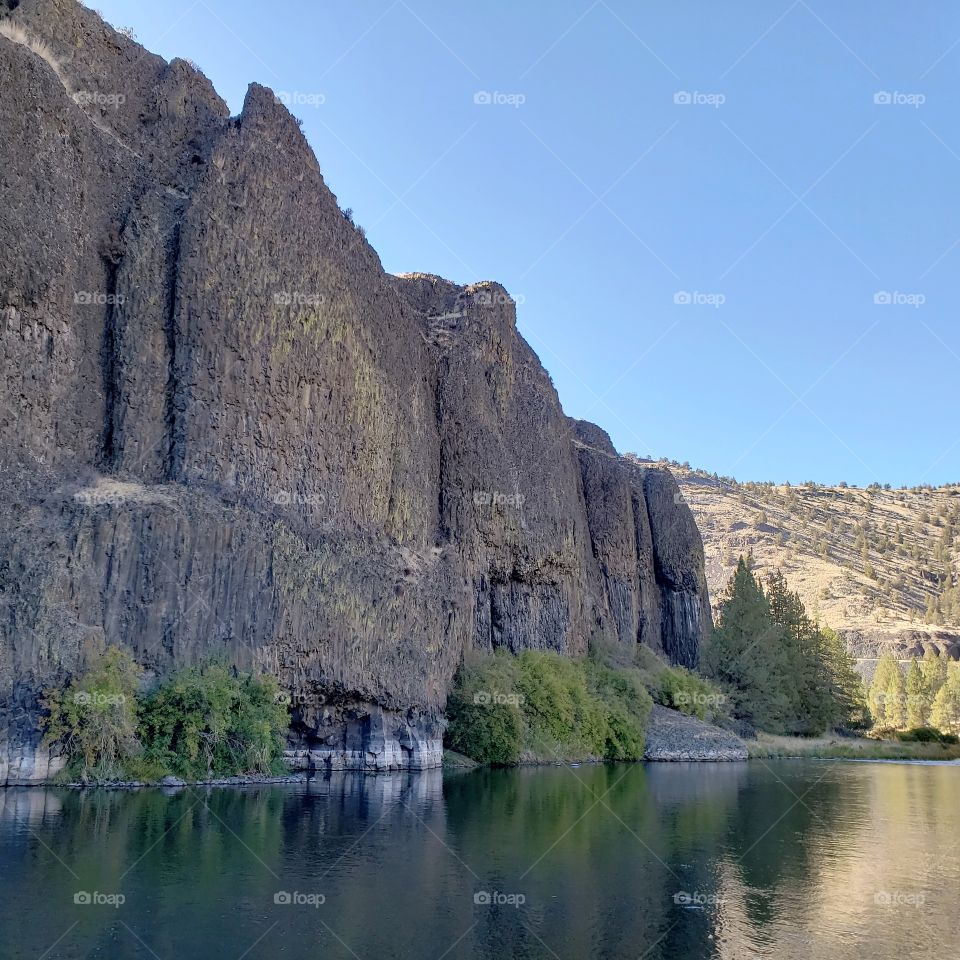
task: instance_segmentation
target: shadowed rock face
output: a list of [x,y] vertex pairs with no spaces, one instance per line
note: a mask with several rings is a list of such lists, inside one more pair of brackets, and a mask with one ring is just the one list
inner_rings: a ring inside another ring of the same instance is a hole
[[168,64],[117,33],[73,0],[23,0],[12,12],[0,4],[0,128],[4,173],[0,181],[0,450],[5,496],[0,510],[0,783],[43,779],[51,760],[37,744],[37,694],[43,686],[62,682],[106,644],[124,644],[153,676],[211,656],[274,673],[290,693],[297,754],[333,765],[385,768],[439,763],[445,698],[465,648],[550,649],[580,656],[592,642],[643,643],[692,664],[709,617],[699,533],[668,472],[622,461],[601,429],[565,418],[549,377],[516,329],[515,303],[497,283],[461,287],[429,275],[389,276],[360,232],[343,215],[294,119],[263,86],[251,85],[241,114],[233,119],[206,79],[182,60]]

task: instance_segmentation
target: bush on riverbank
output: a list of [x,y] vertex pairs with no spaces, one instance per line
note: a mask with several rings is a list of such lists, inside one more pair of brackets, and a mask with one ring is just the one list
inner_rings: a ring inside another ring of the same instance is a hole
[[64,775],[67,779],[93,783],[123,780],[157,781],[168,774],[190,779],[282,772],[283,738],[288,726],[287,710],[272,678],[236,673],[222,663],[182,669],[147,692],[140,691],[142,671],[126,651],[111,646],[65,687],[47,691],[42,702],[48,713],[41,721],[47,744],[61,744],[69,760]]
[[141,701],[139,730],[146,760],[188,779],[254,773],[264,775],[281,772],[282,739],[288,725],[287,709],[280,701],[274,678],[238,675],[225,665],[213,663],[183,670],[174,675]]
[[523,760],[547,762],[593,759],[636,760],[643,756],[646,720],[652,703],[637,669],[615,668],[590,660],[576,660],[553,653],[526,651],[515,657],[505,652],[470,657],[460,669],[447,704],[447,746],[482,763],[509,765]]
[[124,766],[140,753],[140,745],[137,735],[137,708],[136,697],[142,671],[127,653],[116,647],[110,647],[83,674],[73,678],[67,687],[46,690],[40,704],[48,713],[40,720],[47,744],[60,743],[70,759],[70,768],[85,778],[103,780],[122,779]]

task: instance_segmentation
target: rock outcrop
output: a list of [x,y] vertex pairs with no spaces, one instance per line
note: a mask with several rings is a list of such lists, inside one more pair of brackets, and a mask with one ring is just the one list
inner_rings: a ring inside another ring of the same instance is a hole
[[0,473],[7,495],[0,506],[0,783],[41,780],[55,763],[38,744],[38,691],[63,681],[106,644],[123,644],[154,676],[212,655],[275,674],[292,697],[292,747],[305,763],[377,769],[439,765],[446,694],[465,648],[538,648],[579,655],[594,641],[647,645],[692,665],[709,618],[700,535],[667,470],[641,468],[618,457],[603,430],[565,418],[549,376],[516,329],[515,303],[497,283],[459,286],[429,275],[389,276],[359,230],[343,215],[293,117],[269,90],[253,84],[236,118],[194,66],[153,56],[73,0],[6,0],[0,7],[0,371]]

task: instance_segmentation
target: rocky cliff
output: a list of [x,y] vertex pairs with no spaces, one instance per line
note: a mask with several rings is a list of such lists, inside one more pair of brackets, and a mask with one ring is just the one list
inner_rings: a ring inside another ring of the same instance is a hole
[[516,329],[515,304],[497,283],[461,287],[430,275],[390,276],[330,192],[297,123],[269,90],[252,84],[240,115],[233,118],[206,78],[189,64],[154,57],[74,0],[3,0],[0,10],[0,370],[0,469],[7,494],[0,505],[0,783],[41,779],[51,766],[35,728],[41,687],[64,680],[105,644],[123,644],[154,675],[212,655],[278,675],[292,702],[292,739],[304,761],[367,767],[427,766],[438,762],[444,700],[465,648],[535,648],[583,654],[593,642],[648,645],[690,665],[710,618],[699,533],[669,471],[637,467],[619,458],[602,429],[565,418],[548,374]]

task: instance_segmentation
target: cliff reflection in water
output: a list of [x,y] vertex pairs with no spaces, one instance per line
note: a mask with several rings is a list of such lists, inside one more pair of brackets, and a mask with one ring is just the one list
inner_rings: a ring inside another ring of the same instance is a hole
[[[62,790],[9,790],[0,794],[0,902],[6,958],[44,958],[183,956],[230,957],[458,957],[669,958],[772,956],[806,958],[898,957],[958,953],[958,854],[957,767],[752,761],[740,764],[612,765],[384,776],[344,774],[293,786],[82,793]],[[74,902],[78,892],[123,896],[119,905]]]

